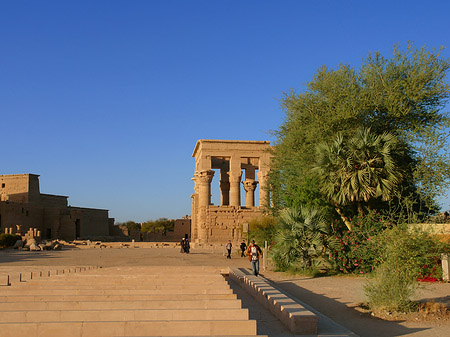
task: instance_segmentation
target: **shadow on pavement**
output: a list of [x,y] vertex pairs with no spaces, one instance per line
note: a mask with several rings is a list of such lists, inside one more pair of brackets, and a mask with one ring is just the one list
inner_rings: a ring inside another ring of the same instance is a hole
[[389,337],[406,335],[421,331],[427,330],[427,328],[409,328],[401,325],[402,321],[387,321],[373,317],[367,314],[362,313],[351,307],[332,298],[327,297],[323,295],[317,294],[299,286],[293,282],[287,281],[281,281],[277,282],[271,281],[272,284],[287,293],[293,298],[298,301],[309,306],[311,311],[317,311],[339,324],[352,331],[356,334],[362,337],[366,337],[380,336]]
[[32,263],[37,260],[44,259],[54,259],[59,257],[56,256],[59,251],[21,251],[10,249],[0,250],[0,265],[3,263],[11,263],[20,262],[28,264]]

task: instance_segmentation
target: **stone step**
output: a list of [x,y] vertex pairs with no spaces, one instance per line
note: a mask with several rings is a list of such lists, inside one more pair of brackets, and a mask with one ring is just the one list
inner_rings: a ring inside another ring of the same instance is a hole
[[103,284],[105,283],[119,285],[142,284],[162,284],[172,285],[207,284],[215,284],[223,282],[223,277],[205,278],[186,278],[176,279],[152,278],[148,277],[144,278],[133,278],[111,277],[100,278],[96,277],[60,277],[56,276],[54,277],[35,277],[32,279],[27,279],[26,282],[18,283],[17,286],[22,286],[26,284],[46,285],[49,284],[64,284],[69,282],[72,284]]
[[162,309],[122,309],[120,310],[48,310],[30,311],[26,310],[14,311],[0,311],[0,323],[18,323],[22,322],[26,323],[51,322],[80,322],[103,321],[114,321],[118,322],[125,321],[173,321],[191,321],[228,320],[233,321],[248,320],[248,309]]
[[[205,289],[220,289],[225,290],[229,289],[228,285],[222,282],[217,283],[178,285],[156,284],[134,284],[126,285],[122,284],[120,285],[96,283],[94,284],[73,284],[69,279],[66,284],[49,284],[47,288],[54,290],[68,290],[77,289],[81,290],[92,289],[115,290],[119,291],[132,288],[134,290],[163,290],[169,292],[182,288],[186,290],[186,292],[197,292],[198,289],[204,290]],[[12,288],[6,288],[0,289],[0,293],[7,292],[13,290],[19,290],[23,292],[27,292],[43,288],[43,284],[36,284],[30,283],[25,285],[15,286]]]
[[0,287],[0,337],[15,336],[66,336],[88,337],[119,336],[256,336],[256,322],[248,319],[248,309],[241,309],[241,302],[228,286],[219,268],[202,267],[124,267],[94,269],[76,273],[56,273],[50,276],[41,273],[22,278],[22,282],[15,282],[9,287]]
[[186,336],[187,334],[191,336],[227,336],[256,335],[256,321],[247,320],[241,321],[220,320],[204,321],[141,321],[115,322],[50,322],[28,323],[0,323],[0,329],[3,337],[32,336],[53,336],[76,337],[95,337],[138,336]]
[[0,289],[0,296],[25,295],[57,295],[61,296],[68,295],[148,295],[165,294],[169,292],[171,294],[225,294],[231,294],[233,293],[231,289],[217,289],[213,288],[209,289],[203,289],[200,287],[184,289],[183,287],[164,289],[165,288],[157,289],[123,289],[119,290],[111,289],[41,289],[43,288],[28,289],[24,287],[20,289],[12,288]]
[[120,301],[122,300],[110,301],[43,301],[9,302],[0,302],[0,311],[26,310],[30,311],[35,310],[97,310],[120,309],[208,309],[241,309],[241,301],[236,299],[212,300],[199,300],[194,300],[152,300],[146,301],[142,300]]
[[16,302],[39,301],[117,301],[122,301],[145,300],[149,301],[154,300],[165,300],[169,301],[174,300],[183,301],[187,300],[218,299],[235,299],[238,297],[234,294],[163,294],[141,295],[120,295],[115,294],[111,295],[20,295],[4,296],[0,295],[0,302]]

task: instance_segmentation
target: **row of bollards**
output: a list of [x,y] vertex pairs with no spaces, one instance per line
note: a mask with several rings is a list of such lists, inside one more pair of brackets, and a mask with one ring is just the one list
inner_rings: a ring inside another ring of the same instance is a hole
[[[18,283],[27,281],[26,275],[30,275],[29,276],[28,280],[32,280],[37,278],[46,277],[50,277],[53,275],[62,275],[64,274],[81,272],[95,269],[102,268],[99,266],[89,266],[85,267],[74,267],[59,269],[43,271],[31,271],[28,273],[24,273],[20,272],[18,276]],[[12,277],[8,274],[6,277],[4,284],[0,283],[0,286],[11,286]]]

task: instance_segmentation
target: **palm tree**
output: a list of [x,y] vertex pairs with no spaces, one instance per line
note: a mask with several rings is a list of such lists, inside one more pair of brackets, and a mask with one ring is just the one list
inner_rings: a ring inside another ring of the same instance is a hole
[[357,203],[359,213],[363,213],[363,203],[378,198],[386,201],[391,199],[402,177],[401,173],[394,159],[398,146],[398,141],[391,133],[375,134],[368,128],[358,129],[354,137],[346,141],[342,134],[338,134],[335,140],[330,144],[321,143],[317,148],[317,157],[314,169],[318,174],[321,184],[321,190],[335,206],[337,212],[343,220],[347,227],[351,230],[351,224],[344,216],[340,206]]
[[280,213],[277,225],[277,233],[275,237],[275,244],[273,251],[276,258],[274,260],[281,266],[286,267],[290,265],[294,262],[300,260],[305,268],[312,265],[313,257],[319,256],[324,244],[324,234],[329,233],[329,227],[322,213],[318,208],[306,206],[296,207],[283,209]]

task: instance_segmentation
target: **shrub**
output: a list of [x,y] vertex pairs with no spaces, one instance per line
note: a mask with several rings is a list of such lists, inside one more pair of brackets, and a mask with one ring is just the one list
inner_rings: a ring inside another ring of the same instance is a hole
[[404,226],[399,226],[386,230],[375,238],[378,243],[380,264],[376,270],[374,279],[368,282],[365,287],[365,292],[369,300],[369,305],[372,310],[407,311],[413,308],[414,303],[410,300],[414,293],[417,286],[417,280],[425,281],[441,279],[442,275],[440,260],[440,254],[449,251],[449,246],[441,242],[435,237],[419,232],[409,233]]
[[374,311],[386,310],[389,311],[409,311],[412,307],[411,296],[414,295],[417,283],[416,279],[419,271],[417,263],[414,258],[415,253],[410,251],[410,235],[401,225],[395,228],[386,230],[376,238],[380,244],[380,256],[381,264],[376,270],[375,277],[366,284],[364,288],[365,293],[368,298],[370,308]]
[[385,229],[391,226],[391,223],[387,220],[379,213],[373,211],[364,216],[359,216],[351,220],[353,231],[339,229],[335,229],[328,241],[328,253],[327,257],[333,269],[339,273],[344,273],[365,274],[371,272],[379,263],[379,244],[376,239],[377,235]]
[[275,244],[272,251],[272,260],[278,269],[297,268],[307,269],[312,267],[317,264],[324,250],[325,235],[329,232],[329,226],[325,220],[323,214],[320,209],[310,206],[303,206],[299,207],[287,208],[280,212],[277,224],[277,233],[275,237]]
[[0,248],[5,248],[14,246],[17,240],[21,240],[21,236],[19,235],[8,234],[2,233],[4,234],[0,234]]
[[365,294],[368,298],[369,306],[373,311],[388,311],[405,312],[413,309],[414,305],[410,298],[415,294],[416,284],[414,276],[414,272],[400,262],[396,263],[393,261],[386,261],[377,268],[374,279],[366,283],[364,287]]

